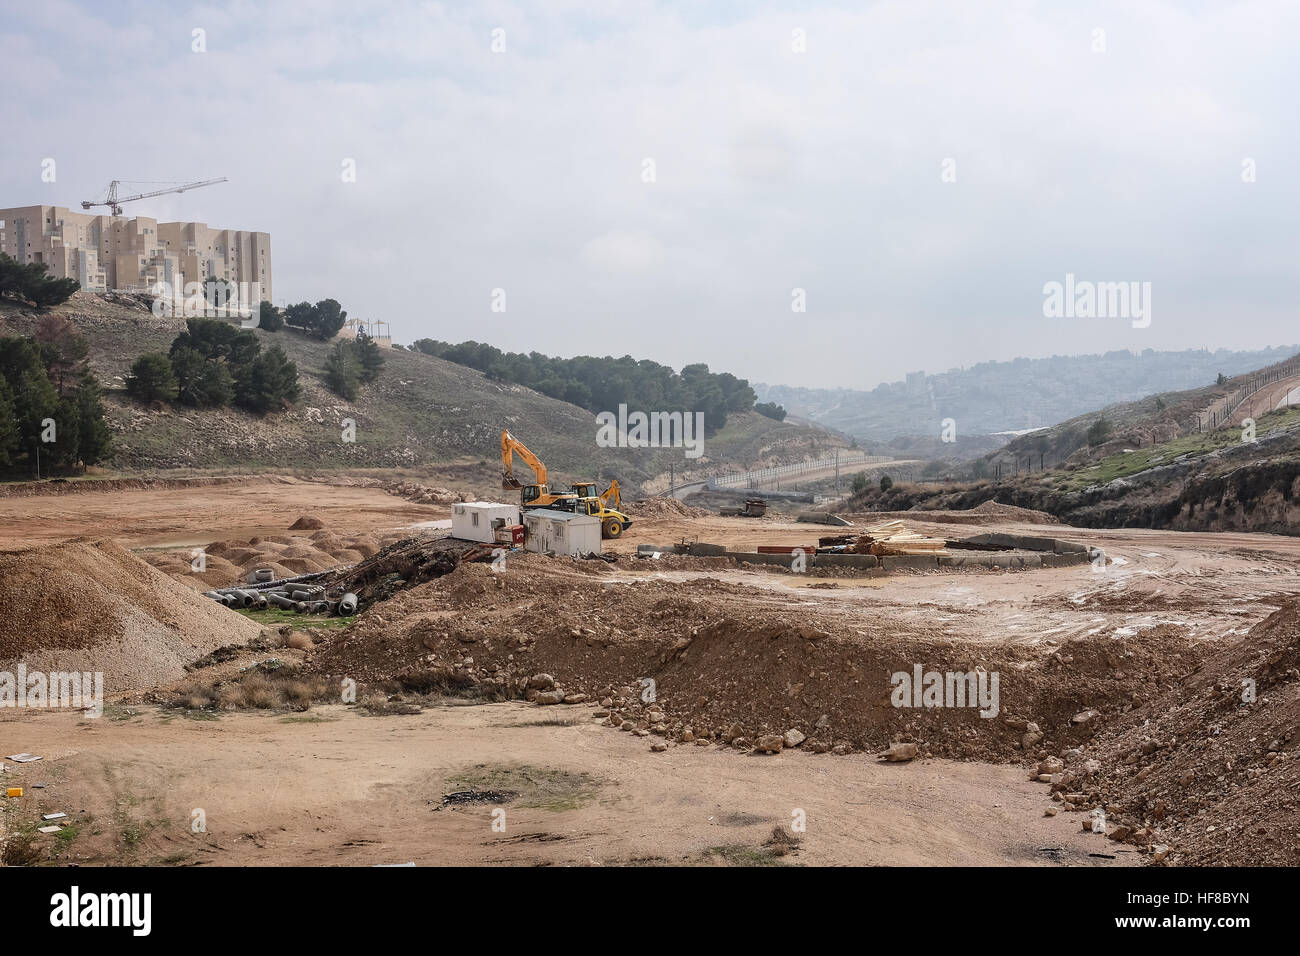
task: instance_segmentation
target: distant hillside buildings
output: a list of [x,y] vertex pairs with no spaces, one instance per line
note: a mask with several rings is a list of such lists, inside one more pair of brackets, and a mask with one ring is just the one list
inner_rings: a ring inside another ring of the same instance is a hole
[[141,292],[162,281],[175,289],[213,277],[237,282],[260,283],[260,299],[273,302],[270,238],[268,233],[209,228],[206,224],[194,222],[161,223],[148,217],[129,218],[76,212],[64,207],[42,205],[0,209],[0,251],[21,263],[43,262],[55,277],[76,279],[86,291],[128,290]]

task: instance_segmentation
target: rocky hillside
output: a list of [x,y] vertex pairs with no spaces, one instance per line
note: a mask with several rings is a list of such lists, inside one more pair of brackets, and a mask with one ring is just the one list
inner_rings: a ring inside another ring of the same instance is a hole
[[1086,527],[1142,527],[1205,531],[1235,530],[1300,534],[1300,408],[1274,410],[1257,419],[1256,441],[1244,441],[1241,428],[1230,427],[1133,448],[1123,448],[1087,464],[1024,474],[1000,481],[984,481],[940,488],[900,484],[885,494],[874,488],[845,506],[847,510],[966,509],[989,500],[1045,511],[1071,524]]
[[[752,412],[731,415],[725,428],[705,442],[703,457],[687,460],[680,449],[607,449],[596,446],[597,424],[589,412],[518,386],[497,383],[466,367],[402,349],[389,349],[380,378],[349,403],[331,392],[322,384],[323,365],[332,345],[292,331],[255,332],[265,345],[279,344],[298,366],[303,392],[298,404],[287,412],[259,417],[234,409],[201,410],[180,406],[144,406],[124,394],[125,376],[135,358],[148,351],[166,351],[184,323],[180,318],[158,318],[141,305],[81,292],[51,311],[72,319],[90,343],[90,365],[107,391],[105,405],[117,448],[113,469],[134,474],[166,469],[349,469],[386,467],[434,468],[483,464],[481,470],[495,470],[499,461],[499,435],[507,427],[543,458],[560,479],[617,477],[634,492],[645,482],[666,474],[671,463],[679,478],[800,460],[846,443],[822,429],[775,422]],[[0,334],[31,334],[39,317],[32,312],[0,303]],[[356,441],[343,442],[343,422],[355,420]]]

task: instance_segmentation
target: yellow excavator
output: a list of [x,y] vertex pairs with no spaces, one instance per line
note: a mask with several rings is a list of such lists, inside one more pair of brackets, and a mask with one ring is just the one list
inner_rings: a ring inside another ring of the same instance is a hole
[[[501,437],[501,451],[503,471],[502,488],[508,490],[520,489],[521,493],[521,505],[524,509],[550,507],[576,500],[577,496],[571,493],[552,494],[547,484],[548,471],[544,463],[507,430],[503,430]],[[524,485],[512,475],[512,459],[516,452],[534,473],[536,483]]]
[[[502,467],[502,488],[509,490],[520,489],[522,509],[552,508],[589,514],[600,518],[603,538],[618,538],[631,522],[630,517],[615,508],[621,506],[621,493],[617,480],[613,480],[609,488],[602,494],[595,482],[576,482],[568,493],[552,493],[547,483],[548,471],[543,462],[507,430],[503,430],[501,438]],[[537,482],[524,485],[512,475],[513,454],[518,454],[534,473]]]

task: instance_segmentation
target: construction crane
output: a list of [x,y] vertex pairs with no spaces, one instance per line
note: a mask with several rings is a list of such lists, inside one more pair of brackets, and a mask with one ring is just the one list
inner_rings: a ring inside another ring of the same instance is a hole
[[82,208],[88,210],[96,206],[108,206],[113,216],[118,216],[122,214],[121,204],[127,202],[173,193],[182,193],[188,190],[228,181],[226,176],[214,179],[180,184],[173,184],[168,188],[123,197],[119,197],[118,190],[123,181],[114,180],[109,184],[105,198],[98,201],[81,201]]

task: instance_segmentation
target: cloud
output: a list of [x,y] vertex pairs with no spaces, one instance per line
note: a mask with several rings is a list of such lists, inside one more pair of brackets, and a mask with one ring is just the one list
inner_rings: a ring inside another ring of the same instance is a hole
[[[591,347],[576,339],[537,338],[538,327],[573,327],[619,317],[602,348],[680,366],[696,360],[758,380],[859,385],[989,359],[1122,348],[1267,345],[1291,339],[1298,180],[1289,174],[1299,139],[1290,91],[1300,86],[1300,64],[1289,49],[1300,11],[1282,0],[1198,6],[1105,3],[1069,10],[1050,5],[883,2],[861,7],[812,2],[793,12],[660,3],[380,3],[213,0],[191,9],[50,1],[8,11],[0,48],[9,79],[0,205],[75,204],[113,180],[178,180],[228,176],[230,183],[137,205],[138,213],[271,231],[277,299],[338,298],[353,315],[392,321],[399,340],[484,338],[483,320],[501,348],[575,353]],[[1152,281],[1161,307],[1149,330],[1118,323],[1043,320],[1041,285],[1069,272],[1095,279]],[[490,291],[509,289],[509,313],[489,313]],[[809,312],[790,313],[791,288],[808,289]],[[58,159],[58,183],[40,182],[40,159]],[[1257,161],[1258,182],[1240,181],[1244,157]],[[357,182],[340,181],[342,159],[356,159]],[[193,28],[206,29],[207,53],[191,52]],[[495,29],[504,30],[506,53],[491,52]],[[791,48],[795,28],[808,37],[805,54]],[[1094,29],[1105,30],[1105,53],[1093,53]],[[945,159],[955,163],[956,182],[940,178]],[[640,176],[647,157],[656,164],[653,184]]]

